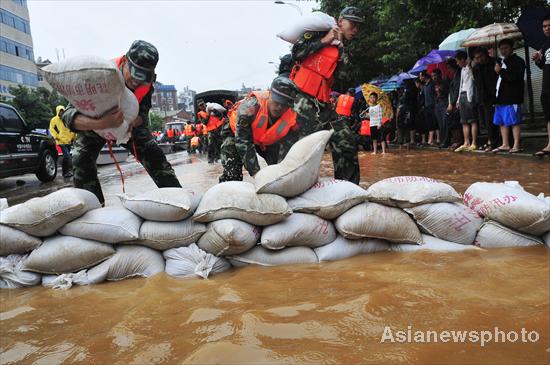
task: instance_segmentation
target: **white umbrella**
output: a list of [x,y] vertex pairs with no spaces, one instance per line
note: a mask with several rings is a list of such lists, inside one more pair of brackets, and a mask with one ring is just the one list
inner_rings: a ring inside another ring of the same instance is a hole
[[463,49],[461,46],[462,42],[468,37],[475,31],[478,29],[474,28],[468,28],[470,29],[465,29],[451,34],[446,38],[439,44],[439,50],[451,50],[453,51]]
[[463,47],[492,46],[503,39],[518,39],[522,38],[522,34],[516,24],[510,23],[493,23],[477,30],[472,33],[461,45]]

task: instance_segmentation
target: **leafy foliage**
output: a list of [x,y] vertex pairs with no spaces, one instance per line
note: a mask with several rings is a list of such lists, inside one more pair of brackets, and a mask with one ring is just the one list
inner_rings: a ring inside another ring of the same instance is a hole
[[14,97],[13,99],[4,101],[16,108],[30,127],[46,129],[49,127],[49,121],[55,114],[55,108],[59,105],[67,105],[68,101],[55,91],[51,92],[47,89],[42,87],[35,89],[31,89],[21,85],[14,87],[10,87],[10,92]]

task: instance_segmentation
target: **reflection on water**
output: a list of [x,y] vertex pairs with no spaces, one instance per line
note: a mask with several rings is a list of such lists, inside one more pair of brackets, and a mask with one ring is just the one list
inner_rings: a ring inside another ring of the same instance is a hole
[[[546,364],[550,362],[550,252],[545,246],[455,253],[377,253],[331,263],[270,268],[248,267],[219,275],[208,280],[192,279],[176,279],[163,274],[147,279],[134,279],[62,291],[40,288],[0,292],[0,363],[51,364],[55,363],[142,364],[337,364],[412,362],[427,364],[453,363]],[[363,182],[370,183],[386,177],[398,175],[424,175],[448,181],[462,193],[470,183],[480,180],[519,180],[529,191],[549,193],[548,173],[540,170],[548,165],[525,160],[482,158],[443,153],[414,152],[407,155],[363,156],[361,162]],[[477,343],[380,343],[386,325],[394,331],[412,329],[423,331],[463,330],[476,331],[500,329],[504,331],[537,331],[541,337],[536,343],[490,343],[482,347]],[[180,179],[201,186],[211,185],[217,176],[218,167],[202,164],[211,172],[202,175],[197,171],[201,163],[175,167]],[[323,164],[323,174],[330,174],[328,159]]]

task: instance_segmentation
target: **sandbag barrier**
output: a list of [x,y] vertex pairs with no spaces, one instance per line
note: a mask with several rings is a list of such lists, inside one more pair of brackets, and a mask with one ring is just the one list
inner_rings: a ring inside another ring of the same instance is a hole
[[[185,188],[159,188],[136,196],[121,196],[122,206],[101,208],[94,195],[84,190],[68,188],[0,211],[0,288],[14,288],[38,285],[66,289],[74,285],[88,285],[134,277],[148,277],[164,271],[174,277],[207,277],[227,270],[252,264],[266,266],[305,264],[339,260],[358,255],[386,251],[406,252],[424,250],[451,252],[487,248],[550,245],[550,199],[526,193],[517,183],[475,183],[467,189],[463,199],[450,185],[426,177],[402,176],[379,181],[365,190],[349,182],[327,178],[318,179],[321,148],[314,148],[316,153],[290,155],[293,163],[269,169],[262,183],[230,182],[213,185],[205,194]],[[310,150],[317,137],[323,146],[330,135],[325,132],[304,140]],[[287,184],[294,185],[283,196],[276,194]],[[302,140],[293,146],[299,150]],[[268,187],[269,193],[257,192]]]

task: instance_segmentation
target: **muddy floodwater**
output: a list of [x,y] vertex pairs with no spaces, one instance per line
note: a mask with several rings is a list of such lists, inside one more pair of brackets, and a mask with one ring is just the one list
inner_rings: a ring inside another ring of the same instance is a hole
[[[0,364],[313,364],[419,363],[424,364],[550,364],[550,251],[546,246],[451,253],[416,252],[410,253],[382,252],[329,263],[274,267],[248,267],[221,274],[208,279],[176,279],[163,274],[147,279],[133,279],[62,291],[38,287],[0,292]],[[474,154],[461,155],[444,152],[414,151],[383,156],[360,155],[363,186],[384,178],[401,175],[423,175],[451,183],[461,194],[472,182],[518,180],[529,192],[550,194],[550,165],[547,160],[514,159]],[[174,166],[182,183],[205,189],[213,184],[221,171],[219,166],[206,164],[203,158],[193,156]],[[148,177],[138,170],[127,177],[127,192],[143,191],[154,186]],[[113,179],[104,182],[108,205],[119,204],[114,194],[120,192],[120,182]],[[444,331],[469,331],[466,340],[442,338]],[[328,176],[333,172],[328,155],[322,166],[322,174]],[[413,336],[431,331],[440,334],[436,341],[425,338]],[[471,334],[491,333],[492,340],[482,343]],[[398,331],[404,331],[401,340],[397,336]]]

